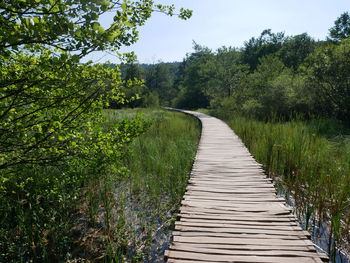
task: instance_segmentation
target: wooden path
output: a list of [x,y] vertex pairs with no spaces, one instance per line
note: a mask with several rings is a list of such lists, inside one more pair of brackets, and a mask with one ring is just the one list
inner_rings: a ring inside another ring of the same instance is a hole
[[179,219],[175,224],[175,230],[173,234],[173,241],[164,256],[169,263],[237,262],[272,263],[320,263],[327,260],[325,256],[317,253],[313,244],[309,239],[309,234],[300,228],[289,208],[284,205],[284,200],[275,196],[275,189],[270,179],[266,178],[260,164],[256,162],[241,141],[225,123],[213,117],[195,112],[185,111],[185,113],[194,115],[202,121],[202,134],[186,193],[182,202],[179,215]]

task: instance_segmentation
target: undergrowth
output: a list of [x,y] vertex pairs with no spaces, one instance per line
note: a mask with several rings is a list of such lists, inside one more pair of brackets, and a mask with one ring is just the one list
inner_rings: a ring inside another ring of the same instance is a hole
[[[106,125],[111,122],[118,122],[126,118],[132,118],[142,113],[144,121],[149,123],[148,131],[133,141],[125,151],[121,163],[125,168],[126,178],[121,180],[116,185],[111,177],[92,182],[87,190],[88,195],[92,195],[88,200],[96,203],[95,207],[92,212],[97,223],[105,227],[106,220],[112,223],[108,232],[103,241],[108,244],[106,249],[103,253],[103,262],[155,262],[163,260],[163,253],[170,239],[170,234],[175,218],[175,213],[178,209],[187,184],[189,174],[196,150],[200,132],[199,121],[192,117],[184,114],[156,109],[135,109],[133,110],[112,110],[106,111]],[[93,240],[96,246],[101,238]],[[101,214],[105,215],[102,221],[98,218]],[[101,212],[101,202],[105,202]]]
[[138,262],[143,261],[156,262],[156,258],[161,258],[162,252],[170,237],[170,231],[174,218],[174,212],[178,207],[184,191],[188,175],[195,153],[200,131],[198,121],[183,114],[158,110],[139,110],[105,110],[103,120],[91,128],[95,133],[87,131],[83,134],[92,144],[76,145],[76,151],[57,162],[46,165],[24,165],[16,167],[16,172],[10,181],[0,181],[0,262]]

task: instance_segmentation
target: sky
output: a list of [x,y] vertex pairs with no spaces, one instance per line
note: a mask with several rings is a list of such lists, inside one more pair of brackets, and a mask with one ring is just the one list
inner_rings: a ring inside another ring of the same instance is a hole
[[[283,32],[287,35],[296,35],[306,32],[314,38],[321,40],[325,39],[329,29],[334,25],[334,21],[344,12],[350,12],[350,0],[155,0],[155,2],[163,4],[173,4],[178,8],[184,7],[193,10],[193,16],[189,20],[183,21],[176,17],[170,17],[160,13],[154,13],[144,26],[139,28],[140,33],[138,42],[130,47],[121,48],[122,52],[134,51],[140,63],[154,64],[160,62],[169,62],[182,61],[186,54],[192,52],[193,41],[214,50],[223,46],[242,47],[246,41],[253,37],[257,37],[265,29],[270,29],[274,32]],[[97,52],[89,55],[86,59],[101,62],[109,61],[113,63],[119,63],[117,58],[107,53]],[[103,17],[101,23],[106,25],[111,17]]]

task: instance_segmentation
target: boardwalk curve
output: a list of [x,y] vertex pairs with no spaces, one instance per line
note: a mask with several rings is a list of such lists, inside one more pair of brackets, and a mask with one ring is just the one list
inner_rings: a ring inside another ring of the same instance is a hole
[[291,211],[284,204],[284,200],[275,196],[275,189],[270,179],[266,178],[260,164],[256,162],[239,138],[223,121],[202,113],[187,111],[182,112],[193,115],[200,119],[202,123],[202,133],[197,153],[187,188],[180,210],[179,219],[175,224],[175,231],[173,231],[173,242],[165,253],[165,257],[169,263],[239,262],[272,263],[320,263],[327,258],[317,253],[313,244],[309,239],[309,234],[301,229]]

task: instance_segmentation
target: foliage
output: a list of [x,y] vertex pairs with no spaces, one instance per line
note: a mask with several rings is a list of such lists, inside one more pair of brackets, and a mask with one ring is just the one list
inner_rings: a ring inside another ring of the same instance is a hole
[[[145,80],[144,82],[145,74],[144,69],[140,67],[139,64],[133,62],[126,64],[122,63],[120,66],[123,81],[122,82],[122,89],[127,99],[126,103],[121,104],[114,101],[111,104],[110,108],[119,108],[127,106],[130,107],[139,107],[142,103],[142,97],[145,92]],[[113,65],[113,67],[117,68],[119,66]]]
[[[71,234],[72,224],[70,216],[78,198],[78,193],[82,186],[92,179],[105,178],[112,172],[115,183],[122,174],[120,160],[124,147],[134,138],[144,131],[146,125],[139,119],[112,124],[108,126],[103,125],[102,109],[109,106],[109,102],[124,103],[126,99],[125,88],[140,85],[140,81],[133,79],[123,80],[118,67],[88,63],[80,63],[81,58],[94,51],[118,51],[121,46],[133,44],[138,39],[138,27],[144,24],[155,10],[170,15],[175,15],[176,11],[174,6],[159,5],[150,0],[134,1],[104,0],[89,1],[81,0],[16,0],[0,2],[0,142],[0,209],[1,213],[0,240],[0,261],[9,262],[58,262],[69,258],[71,251]],[[113,20],[106,28],[99,23],[100,16],[108,12],[112,14]],[[191,11],[181,8],[177,16],[183,19],[191,17]],[[108,230],[110,216],[105,212],[106,229]],[[103,205],[107,211],[110,204],[106,201]],[[106,189],[105,194],[110,196],[110,190]]]
[[259,63],[260,58],[275,53],[280,50],[281,46],[285,39],[284,32],[275,33],[271,33],[271,29],[265,29],[258,38],[254,37],[244,43],[242,63],[250,65],[250,70],[255,70]]
[[[287,118],[296,113],[307,116],[311,114],[312,108],[310,103],[312,92],[307,91],[304,75],[299,73],[299,68],[316,47],[315,41],[309,36],[305,34],[290,37],[286,37],[283,33],[273,33],[269,30],[264,30],[259,38],[251,38],[242,49],[222,47],[214,52],[195,43],[194,52],[188,55],[179,68],[180,75],[173,85],[178,88],[178,94],[173,100],[173,106],[183,108],[195,108],[208,106],[226,111],[233,111],[263,119],[276,115]],[[303,93],[308,95],[303,99]]]
[[316,42],[306,33],[286,38],[281,48],[278,52],[278,55],[286,66],[295,70],[299,69],[298,68],[304,61],[314,50],[316,46]]
[[307,75],[309,86],[315,94],[314,101],[318,109],[326,115],[329,115],[349,123],[350,119],[350,82],[349,78],[350,72],[350,40],[345,40],[338,44],[331,44],[319,48],[309,57],[307,65]]
[[[28,1],[16,0],[14,1],[3,1],[0,6],[0,22],[3,26],[0,35],[0,46],[1,54],[6,56],[11,54],[17,50],[24,48],[33,48],[37,51],[46,46],[54,47],[60,50],[69,51],[78,51],[81,57],[95,50],[103,50],[108,49],[117,50],[123,45],[129,45],[136,42],[138,35],[137,27],[142,26],[152,13],[156,9],[169,15],[174,15],[175,7],[156,4],[151,0],[137,1],[101,0],[96,1],[74,0],[32,0]],[[113,20],[107,28],[102,27],[99,21],[99,17],[106,12],[113,12]],[[191,17],[191,10],[181,9],[178,17],[185,19]]]
[[205,85],[210,77],[206,74],[202,74],[202,64],[207,62],[212,56],[211,50],[205,47],[203,47],[194,42],[194,53],[188,54],[179,67],[179,75],[175,85],[178,91],[178,95],[174,98],[172,103],[174,107],[183,108],[199,108],[208,106],[209,102],[208,98],[205,94],[204,89]]
[[[3,234],[0,239],[0,250],[5,252],[0,257],[1,261],[8,262],[28,261],[32,259],[38,262],[56,262],[70,258],[74,246],[73,241],[72,231],[76,223],[71,216],[76,206],[80,205],[82,193],[80,192],[81,186],[92,180],[100,180],[104,182],[108,175],[113,176],[115,183],[123,176],[123,170],[120,161],[123,147],[145,129],[145,125],[138,119],[131,121],[124,121],[110,125],[108,130],[98,122],[92,122],[81,128],[87,128],[84,130],[74,129],[78,133],[72,142],[74,154],[62,156],[54,162],[43,165],[29,163],[16,166],[15,174],[2,182],[2,186],[0,210],[2,214],[0,230]],[[106,221],[106,231],[108,231],[108,222]],[[105,215],[105,220],[109,219]]]
[[258,38],[252,38],[240,49],[223,47],[214,52],[195,43],[193,53],[189,54],[179,68],[179,75],[174,85],[178,90],[178,94],[173,100],[173,106],[183,108],[201,108],[209,106],[223,112],[234,112],[264,120],[275,118],[289,119],[296,115],[308,118],[319,115],[325,117],[332,117],[348,122],[349,110],[348,85],[349,53],[349,43],[346,39],[337,44],[328,43],[320,41],[317,42],[305,33],[294,36],[286,36],[282,33],[273,33],[269,30],[264,30]]
[[201,74],[207,77],[208,80],[206,84],[205,93],[209,96],[210,102],[210,106],[214,108],[220,106],[221,102],[223,98],[232,96],[237,88],[240,82],[245,78],[248,71],[248,66],[240,63],[242,54],[238,50],[230,48],[222,47],[217,50],[216,53],[201,66]]
[[169,98],[175,97],[176,93],[175,89],[173,85],[175,75],[171,72],[172,68],[171,64],[160,63],[148,68],[146,75],[146,85],[149,89],[151,93],[155,96],[158,94],[159,100],[163,106],[169,106],[170,104]]
[[344,12],[342,15],[335,20],[334,25],[329,31],[330,40],[335,41],[333,42],[338,42],[346,39],[349,38],[350,34],[350,16],[348,12]]
[[[156,107],[160,105],[165,106],[170,106],[171,102],[171,99],[175,97],[177,93],[174,82],[178,74],[178,66],[180,63],[176,62],[172,63],[142,64],[132,63],[121,64],[122,77],[124,81],[125,91],[127,98],[136,98],[122,105],[115,103],[111,105],[112,108],[125,107],[129,107],[133,108],[138,107]],[[132,87],[129,86],[130,82],[132,83]],[[142,80],[137,82],[136,80]]]
[[78,64],[72,59],[67,60],[68,55],[64,54],[58,57],[47,51],[37,56],[20,53],[14,58],[3,60],[2,67],[2,88],[0,92],[1,126],[0,141],[1,139],[0,169],[4,171],[2,180],[9,179],[5,174],[13,174],[19,165],[48,165],[57,163],[61,158],[77,156],[81,157],[90,155],[91,148],[85,144],[92,145],[88,142],[92,136],[97,148],[99,144],[99,134],[93,135],[94,122],[98,122],[98,110],[108,105],[106,101],[111,98],[119,103],[123,102],[123,97],[116,88],[107,92],[106,88],[110,86],[118,87],[120,74],[101,65],[84,65]]
[[[264,120],[275,118],[291,119],[296,115],[307,119],[315,116],[332,117],[345,121],[349,121],[347,88],[348,84],[348,55],[347,26],[348,14],[344,13],[335,22],[336,26],[329,30],[343,35],[336,44],[325,41],[316,41],[306,33],[293,36],[287,36],[282,32],[273,33],[269,28],[265,30],[257,37],[253,37],[244,43],[243,48],[222,47],[214,51],[195,42],[191,53],[187,54],[182,63],[160,63],[153,65],[141,65],[146,87],[140,93],[147,105],[161,105],[192,109],[208,107],[228,114],[234,112]],[[137,106],[143,105],[143,99],[139,99]]]

